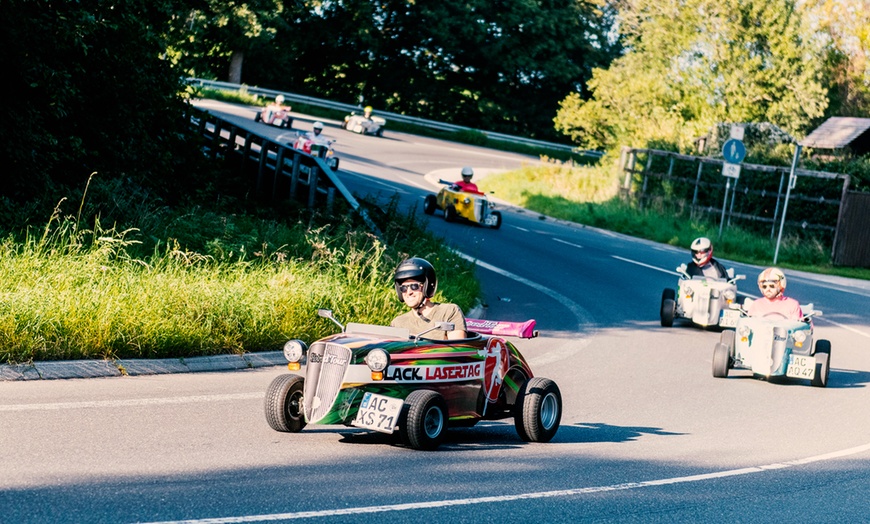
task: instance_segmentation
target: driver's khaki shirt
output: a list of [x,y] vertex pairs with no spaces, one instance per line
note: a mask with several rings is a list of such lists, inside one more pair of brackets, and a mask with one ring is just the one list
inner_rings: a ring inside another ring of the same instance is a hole
[[[466,330],[466,325],[464,316],[459,308],[456,304],[448,303],[433,303],[434,307],[426,312],[429,315],[428,322],[418,314],[415,310],[411,310],[395,318],[390,325],[394,327],[407,328],[411,334],[416,334],[431,328],[434,322],[449,322],[454,323],[456,330]],[[435,330],[424,335],[424,338],[439,340],[447,340],[447,331]]]

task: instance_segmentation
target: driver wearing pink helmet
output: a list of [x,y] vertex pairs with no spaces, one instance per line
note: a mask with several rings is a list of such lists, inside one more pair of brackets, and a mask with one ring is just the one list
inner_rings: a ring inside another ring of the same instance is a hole
[[726,279],[728,275],[725,267],[713,257],[713,247],[711,241],[705,237],[698,237],[691,243],[692,260],[687,266],[686,271],[689,276],[702,276],[720,279]]
[[774,312],[790,320],[800,320],[803,316],[799,301],[787,297],[783,294],[787,284],[785,275],[780,269],[772,267],[764,270],[758,276],[758,285],[763,297],[753,301],[750,305],[747,312],[748,316],[764,316]]

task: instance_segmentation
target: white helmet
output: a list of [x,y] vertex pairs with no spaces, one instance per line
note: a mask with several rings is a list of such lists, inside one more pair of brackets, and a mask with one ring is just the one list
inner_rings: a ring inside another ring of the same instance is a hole
[[283,104],[284,100],[284,96],[282,95],[278,95],[277,97],[276,95],[275,101],[278,105]]
[[324,124],[322,122],[318,121],[313,123],[313,129],[317,129],[321,130],[324,128]]
[[466,166],[462,168],[461,172],[461,176],[464,177],[472,177],[473,175],[473,170],[470,166]]
[[708,263],[712,259],[713,251],[713,247],[709,238],[703,237],[699,237],[694,240],[691,245],[691,248],[693,259],[698,266],[702,266]]
[[760,291],[762,288],[762,284],[766,282],[771,282],[777,284],[779,288],[778,293],[782,293],[786,288],[787,283],[785,274],[779,269],[775,267],[771,267],[762,271],[759,275],[757,281]]

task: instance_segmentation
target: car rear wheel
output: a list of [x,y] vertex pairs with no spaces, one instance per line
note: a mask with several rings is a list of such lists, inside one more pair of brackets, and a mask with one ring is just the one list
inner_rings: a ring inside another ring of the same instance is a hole
[[265,399],[265,416],[270,427],[276,431],[285,432],[300,432],[306,425],[302,411],[302,401],[304,382],[304,378],[298,375],[284,374],[275,378],[268,387]]
[[376,133],[376,136],[382,138],[384,134],[384,130],[383,128],[379,128]]
[[442,440],[447,426],[448,414],[446,404],[442,396],[436,392],[429,390],[417,390],[410,393],[405,401],[400,419],[400,434],[405,444],[414,449],[423,450],[434,450],[439,446]]
[[292,119],[287,119],[283,121],[281,127],[284,128],[291,128],[292,124]]
[[262,119],[260,111],[255,114],[254,121],[258,123],[261,122]]
[[445,221],[450,222],[455,222],[458,216],[456,210],[452,205],[448,205],[444,211],[444,217]]
[[816,362],[816,366],[815,375],[810,384],[816,387],[826,387],[828,382],[830,367],[830,361],[831,343],[827,340],[822,339],[816,342],[814,355]]
[[517,399],[514,416],[516,429],[521,439],[528,442],[548,442],[552,439],[559,427],[562,413],[562,400],[559,388],[552,380],[540,377],[533,377],[524,384]]
[[676,293],[674,289],[667,288],[663,290],[660,311],[661,326],[666,327],[671,327],[673,324],[675,316],[675,311],[676,303],[675,301]]
[[437,200],[435,196],[430,194],[425,197],[424,202],[423,210],[425,214],[429,215],[433,215],[437,207]]
[[716,344],[713,355],[712,372],[713,377],[720,378],[727,378],[730,366],[730,358],[728,346],[723,345],[721,342]]
[[501,225],[502,221],[502,216],[500,212],[501,211],[492,211],[491,215],[495,217],[496,217],[495,223],[490,227],[493,229],[499,229]]

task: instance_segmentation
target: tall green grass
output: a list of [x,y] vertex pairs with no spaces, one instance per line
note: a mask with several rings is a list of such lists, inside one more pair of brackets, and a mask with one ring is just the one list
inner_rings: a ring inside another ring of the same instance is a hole
[[[400,260],[410,255],[427,256],[442,276],[438,300],[449,300],[468,310],[480,292],[470,263],[456,256],[440,240],[422,229],[411,216],[384,215],[385,243],[346,219],[336,218],[290,223],[215,212],[199,213],[193,210],[176,216],[157,229],[168,234],[150,253],[142,251],[141,230],[104,228],[97,219],[91,228],[81,228],[78,217],[55,214],[42,231],[29,231],[19,238],[11,234],[0,243],[0,362],[11,363],[65,359],[168,358],[278,349],[287,338],[299,338],[309,342],[335,331],[335,325],[315,315],[316,308],[330,308],[344,321],[384,324],[403,311],[391,283],[392,272]],[[183,245],[173,233],[179,230],[190,238]]]
[[[549,216],[605,229],[676,246],[688,248],[694,238],[705,235],[714,241],[716,257],[759,265],[771,265],[776,248],[775,239],[769,235],[747,230],[735,224],[725,226],[719,238],[719,223],[693,216],[688,208],[681,206],[649,205],[641,207],[636,203],[619,196],[620,180],[613,165],[577,166],[570,163],[551,162],[541,166],[527,166],[518,170],[484,177],[478,183],[482,190],[494,191],[496,196],[514,204]],[[783,234],[777,261],[779,267],[865,279],[870,279],[870,269],[834,267],[831,263],[831,246],[818,237],[796,233]]]

